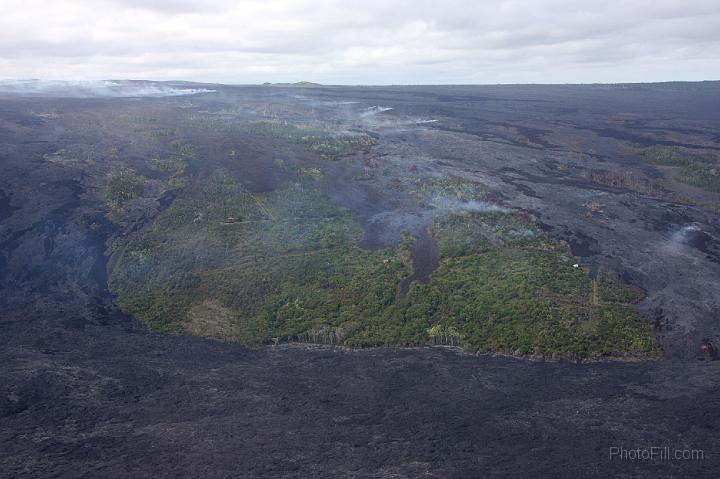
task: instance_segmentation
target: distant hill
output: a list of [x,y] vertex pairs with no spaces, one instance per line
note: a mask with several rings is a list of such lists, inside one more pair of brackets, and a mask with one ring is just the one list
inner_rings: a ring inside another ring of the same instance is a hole
[[304,81],[300,81],[293,83],[285,82],[275,83],[267,82],[263,83],[264,86],[285,87],[320,87],[324,85],[312,82]]

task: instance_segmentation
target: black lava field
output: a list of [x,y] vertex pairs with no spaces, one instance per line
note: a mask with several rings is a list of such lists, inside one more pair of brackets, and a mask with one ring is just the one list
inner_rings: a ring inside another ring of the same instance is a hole
[[[238,86],[181,83],[120,82],[117,90],[0,91],[0,477],[233,477],[424,478],[519,477],[717,477],[720,470],[720,118],[720,82],[616,85],[334,87],[309,84]],[[621,458],[610,451],[662,448],[703,452],[697,460]]]

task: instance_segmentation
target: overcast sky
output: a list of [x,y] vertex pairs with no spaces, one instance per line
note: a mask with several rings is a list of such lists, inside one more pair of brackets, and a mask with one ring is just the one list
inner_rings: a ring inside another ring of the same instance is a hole
[[0,78],[85,79],[177,79],[230,83],[250,83],[303,80],[337,84],[536,83],[621,82],[720,79],[720,0],[456,0],[415,1],[371,0],[264,1],[211,0],[2,0],[0,19]]

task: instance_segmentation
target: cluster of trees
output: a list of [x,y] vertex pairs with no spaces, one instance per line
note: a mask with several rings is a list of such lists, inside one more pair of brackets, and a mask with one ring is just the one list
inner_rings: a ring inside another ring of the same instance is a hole
[[676,167],[679,171],[676,178],[681,182],[714,192],[720,192],[720,156],[715,152],[696,153],[680,148],[664,148],[654,147],[640,151],[640,157],[653,164]]
[[141,197],[147,181],[145,177],[137,174],[131,169],[124,166],[114,170],[108,174],[104,191],[104,196],[108,207],[112,210],[120,210],[124,207],[126,203],[136,198]]
[[[581,270],[573,267],[569,252],[545,239],[519,216],[465,213],[439,218],[433,229],[442,256],[429,284],[413,284],[406,297],[398,297],[398,284],[410,274],[409,243],[373,252],[357,247],[363,231],[348,212],[330,204],[316,188],[295,186],[261,195],[250,195],[227,171],[219,170],[209,178],[195,199],[176,201],[150,226],[118,252],[111,271],[111,286],[118,295],[119,304],[157,329],[181,332],[189,309],[209,300],[235,313],[234,339],[249,344],[291,340],[360,346],[438,344],[461,345],[471,351],[500,351],[509,353],[582,358],[622,354],[654,355],[657,350],[647,326],[627,304],[633,293],[607,275],[600,279],[603,304],[593,305],[590,278]],[[247,222],[197,221],[197,217],[223,219],[230,215],[258,218]]]

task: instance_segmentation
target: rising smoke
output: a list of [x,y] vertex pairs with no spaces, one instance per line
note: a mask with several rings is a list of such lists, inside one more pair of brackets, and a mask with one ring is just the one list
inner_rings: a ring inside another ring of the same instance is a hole
[[0,80],[0,94],[20,96],[47,97],[85,98],[104,97],[163,97],[189,95],[215,92],[215,90],[200,88],[188,88],[156,83],[137,81],[74,81],[29,79],[31,80]]

